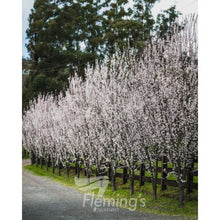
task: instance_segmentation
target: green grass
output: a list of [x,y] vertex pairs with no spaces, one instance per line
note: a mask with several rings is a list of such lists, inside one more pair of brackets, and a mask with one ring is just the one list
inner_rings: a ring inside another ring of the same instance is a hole
[[[122,178],[116,178],[117,191],[112,192],[112,186],[111,181],[104,194],[104,198],[112,198],[116,200],[119,198],[138,198],[141,193],[141,198],[144,198],[146,206],[145,207],[141,207],[140,199],[137,199],[137,211],[158,214],[180,216],[184,216],[188,219],[198,219],[198,191],[194,190],[191,194],[185,196],[185,204],[183,208],[178,207],[178,187],[168,187],[168,189],[164,191],[160,191],[160,187],[158,184],[158,199],[155,201],[153,201],[152,196],[153,192],[151,183],[145,183],[145,185],[140,187],[138,181],[134,181],[134,195],[130,196],[129,191],[129,182],[123,185],[122,182]],[[28,165],[23,168],[37,175],[43,176],[59,182],[67,186],[70,186],[80,190],[75,184],[74,177],[74,171],[72,168],[70,171],[70,179],[66,175],[66,170],[64,169],[61,170],[61,176],[58,175],[58,171],[56,167],[55,174],[52,174],[52,169],[50,166],[48,173],[44,165],[42,170],[39,166],[37,169],[35,165]],[[84,177],[83,173],[82,171],[80,177]],[[96,174],[92,174],[93,177]]]

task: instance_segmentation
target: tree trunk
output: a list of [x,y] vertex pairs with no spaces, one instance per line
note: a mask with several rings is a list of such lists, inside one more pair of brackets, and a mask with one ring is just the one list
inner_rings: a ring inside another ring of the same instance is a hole
[[129,174],[130,178],[130,195],[133,195],[134,193],[134,170],[129,171],[130,175]]
[[96,177],[100,176],[99,175],[98,169],[97,167],[95,173],[96,171]]
[[80,167],[81,166],[77,165],[77,177],[79,180],[80,176]]
[[162,158],[161,174],[161,190],[163,191],[167,189],[167,186],[165,182],[166,182],[167,176],[167,159],[164,155]]
[[158,169],[158,160],[156,160],[156,165],[154,173],[152,173],[153,175],[152,181],[153,189],[153,200],[156,200],[157,198],[157,183]]
[[24,147],[22,150],[22,158],[25,158],[26,154]]
[[48,171],[49,164],[49,160],[47,158],[46,163],[46,171]]
[[133,195],[134,193],[134,178],[132,177],[130,177],[130,195]]
[[51,161],[49,156],[48,161],[48,167],[52,166],[51,165]]
[[192,163],[190,168],[188,169],[187,176],[187,194],[191,193],[192,191],[193,193],[193,187],[192,189],[193,181],[193,175],[194,163]]
[[156,200],[157,198],[157,183],[156,179],[153,178],[152,182],[153,190],[153,200]]
[[142,186],[144,185],[144,179],[145,173],[144,164],[141,164],[140,169],[139,181],[139,185]]
[[112,173],[111,168],[111,164],[109,163],[108,171],[107,176],[108,174],[109,181],[111,181],[111,171]]
[[55,165],[53,160],[52,165],[52,172],[54,175],[55,171]]
[[59,160],[58,163],[58,175],[61,176],[61,165]]
[[67,173],[67,177],[69,178],[70,167],[68,162],[66,169]]
[[76,160],[75,165],[75,175],[77,175],[78,167],[78,162]]
[[126,184],[127,182],[127,168],[123,168],[123,184]]
[[43,164],[42,157],[40,157],[40,168],[43,169]]
[[179,183],[179,207],[183,207],[184,205],[184,184],[183,183]]
[[38,158],[38,157],[36,157],[36,167],[38,167],[38,161],[39,163]]
[[32,150],[31,155],[31,164],[32,166],[35,162],[35,156]]
[[116,177],[115,173],[113,174],[112,172],[112,190],[115,191],[116,191]]

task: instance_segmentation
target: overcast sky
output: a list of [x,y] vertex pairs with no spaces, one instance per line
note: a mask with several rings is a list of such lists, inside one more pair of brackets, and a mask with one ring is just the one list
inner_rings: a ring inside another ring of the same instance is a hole
[[[197,12],[198,8],[198,0],[160,0],[160,2],[156,3],[153,8],[152,11],[152,12],[155,18],[159,12],[160,13],[163,10],[165,10],[169,8],[170,6],[175,5],[177,6],[177,10],[181,12],[183,13],[181,14],[187,14]],[[25,44],[28,42],[26,38],[26,34],[25,32],[28,27],[28,17],[31,11],[31,9],[33,6],[34,0],[22,0],[22,56],[24,57],[28,57],[27,48],[26,50]]]

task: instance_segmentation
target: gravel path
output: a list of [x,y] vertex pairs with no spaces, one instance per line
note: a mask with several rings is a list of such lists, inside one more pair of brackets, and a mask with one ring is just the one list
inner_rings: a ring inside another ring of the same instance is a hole
[[[120,219],[127,220],[131,219],[136,220],[151,220],[156,219],[160,220],[177,219],[182,219],[178,217],[178,218],[171,217],[154,215],[150,214],[142,214],[138,212],[134,211],[132,212],[126,209],[122,209],[110,208],[98,208],[95,212],[93,207],[88,204],[83,208],[83,199],[84,195],[75,189],[70,187],[66,187],[59,183],[40,176],[36,176],[27,171],[23,169],[22,180],[23,180],[22,201],[23,206],[22,211],[23,220],[64,220],[88,220],[110,219],[115,220]],[[31,162],[28,160],[24,160],[23,166]]]

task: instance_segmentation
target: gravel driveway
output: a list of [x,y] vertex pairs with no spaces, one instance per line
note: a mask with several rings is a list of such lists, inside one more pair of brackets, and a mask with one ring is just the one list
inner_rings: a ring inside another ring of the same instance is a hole
[[[175,219],[183,219],[179,217],[176,218],[172,217],[154,215],[150,214],[142,214],[138,212],[134,211],[132,212],[126,209],[107,208],[100,208],[94,212],[94,208],[88,204],[83,208],[83,201],[84,195],[75,189],[70,187],[64,186],[59,183],[40,176],[36,176],[29,172],[23,169],[22,180],[23,180],[22,199],[22,212],[23,220],[64,220],[88,220],[110,219],[115,220],[120,219],[127,220],[131,219],[138,220],[149,220],[158,219],[162,220]],[[23,165],[28,164],[29,160],[23,161]]]

